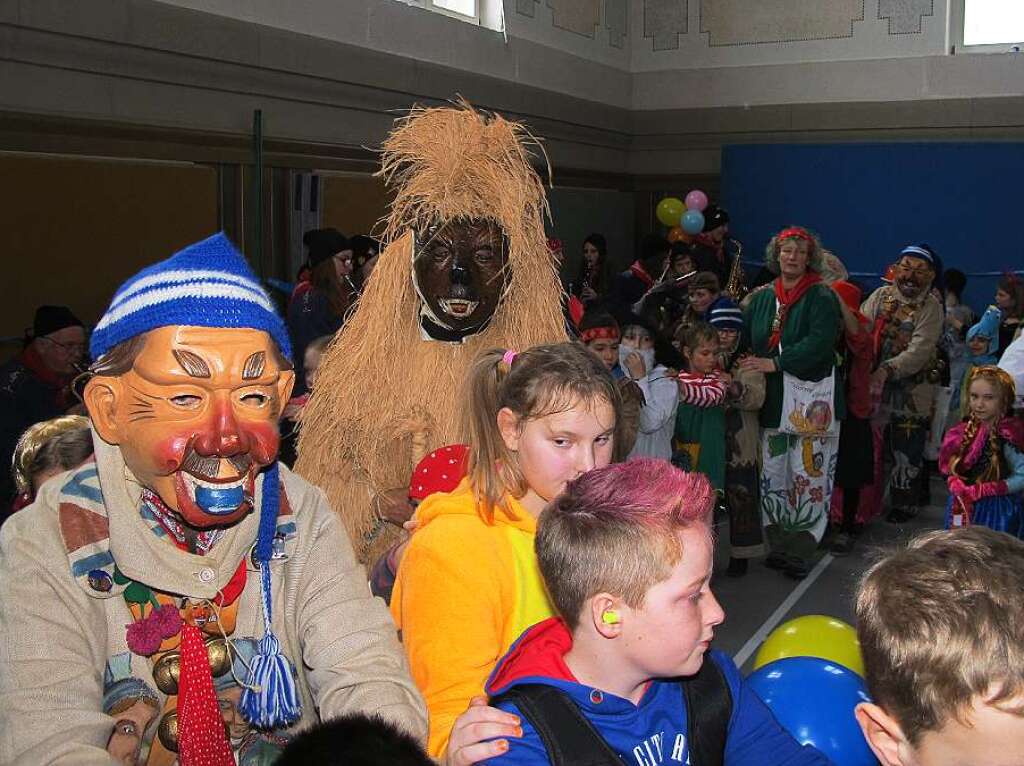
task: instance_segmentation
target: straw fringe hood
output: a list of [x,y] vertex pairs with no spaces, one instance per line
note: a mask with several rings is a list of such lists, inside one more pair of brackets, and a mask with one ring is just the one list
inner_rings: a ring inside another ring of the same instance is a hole
[[[417,109],[401,120],[385,142],[381,175],[397,193],[384,232],[385,245],[364,294],[320,362],[316,391],[303,413],[297,471],[325,491],[335,510],[342,516],[360,560],[370,563],[401,534],[393,525],[367,539],[376,524],[375,497],[382,491],[407,487],[416,461],[432,449],[464,440],[459,423],[462,383],[475,356],[491,348],[524,349],[537,344],[566,341],[557,268],[547,248],[543,222],[548,209],[541,180],[530,164],[526,146],[531,137],[522,125],[476,111],[464,102],[453,107]],[[486,218],[499,223],[509,242],[507,289],[487,329],[458,344],[422,340],[419,319],[420,306],[411,278],[415,230],[454,219]]]

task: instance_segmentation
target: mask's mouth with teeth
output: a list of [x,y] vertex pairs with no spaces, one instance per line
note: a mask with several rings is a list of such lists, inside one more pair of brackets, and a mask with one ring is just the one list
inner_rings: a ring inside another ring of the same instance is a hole
[[217,517],[234,515],[241,510],[252,507],[254,479],[253,474],[254,461],[249,455],[233,456],[229,458],[203,457],[191,450],[175,477],[175,487],[179,508],[189,508],[204,514]]
[[475,310],[480,302],[471,300],[450,298],[451,299],[440,299],[439,303],[443,311],[451,316],[459,318],[464,318],[470,316]]

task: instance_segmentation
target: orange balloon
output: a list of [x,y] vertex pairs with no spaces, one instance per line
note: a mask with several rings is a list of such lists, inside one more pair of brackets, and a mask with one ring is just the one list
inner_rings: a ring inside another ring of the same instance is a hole
[[674,226],[668,231],[667,238],[670,243],[683,242],[690,242],[690,236],[683,230],[681,226]]

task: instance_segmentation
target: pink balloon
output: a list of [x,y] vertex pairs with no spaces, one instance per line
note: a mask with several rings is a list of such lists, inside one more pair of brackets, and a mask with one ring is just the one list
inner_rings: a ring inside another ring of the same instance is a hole
[[703,212],[708,204],[708,199],[705,193],[699,190],[692,190],[685,196],[685,205],[688,210],[695,210]]

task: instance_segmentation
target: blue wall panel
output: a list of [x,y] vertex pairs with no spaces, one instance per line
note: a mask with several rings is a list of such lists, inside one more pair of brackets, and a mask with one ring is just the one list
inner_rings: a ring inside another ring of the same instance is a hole
[[[905,244],[924,241],[932,245],[947,265],[969,273],[1024,269],[1024,143],[864,143],[860,144],[770,145],[731,145],[723,148],[721,180],[722,202],[730,214],[732,235],[744,243],[747,260],[760,259],[769,236],[787,224],[797,223],[818,231],[825,246],[835,252],[852,272],[881,273]],[[990,303],[997,277],[970,277],[966,299],[978,309]],[[869,287],[876,287],[878,279],[861,278]]]

